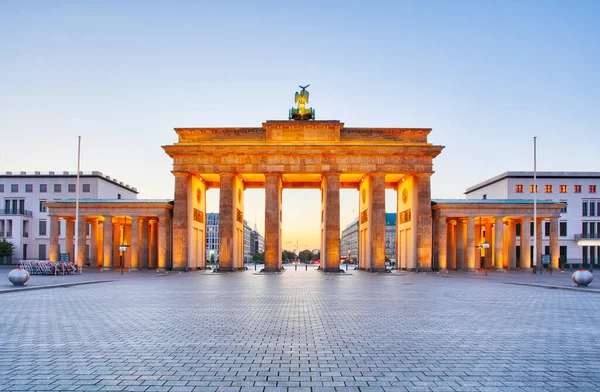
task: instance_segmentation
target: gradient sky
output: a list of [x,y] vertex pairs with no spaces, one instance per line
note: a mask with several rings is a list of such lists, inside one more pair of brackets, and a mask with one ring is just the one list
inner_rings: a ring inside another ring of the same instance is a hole
[[[430,142],[447,147],[433,163],[432,198],[463,198],[465,188],[508,170],[533,170],[533,136],[538,136],[538,170],[600,171],[600,86],[600,1],[311,1],[96,1],[75,2],[11,0],[0,2],[0,127],[3,137],[0,146],[0,171],[76,170],[77,136],[82,135],[82,171],[98,170],[138,188],[141,198],[173,198],[172,161],[160,147],[176,142],[174,127],[258,126],[265,120],[286,119],[299,84],[310,84],[310,105],[316,109],[317,119],[337,119],[352,127],[431,127]],[[318,248],[319,191],[284,190],[284,242],[299,242],[300,247]],[[264,228],[264,192],[249,189],[246,193],[246,219]],[[342,227],[352,220],[358,200],[357,191],[343,191],[342,196]],[[208,193],[209,210],[217,211],[218,191]],[[395,192],[387,192],[387,211],[395,211]]]

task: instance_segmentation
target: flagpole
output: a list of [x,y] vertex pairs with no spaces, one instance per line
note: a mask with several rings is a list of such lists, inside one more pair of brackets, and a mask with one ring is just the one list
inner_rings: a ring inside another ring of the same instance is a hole
[[[78,144],[77,163],[76,186],[76,200],[75,223],[75,264],[78,268],[81,275],[83,268],[83,263],[79,263],[79,248],[78,244],[79,240],[78,236],[79,232],[79,199],[80,177],[80,154],[81,136],[78,136]],[[83,230],[83,235],[85,235],[85,230]],[[85,250],[83,253],[85,256]]]
[[533,136],[534,148],[534,160],[533,183],[533,187],[534,199],[533,204],[534,224],[533,228],[534,228],[533,232],[534,242],[533,246],[534,252],[533,251],[534,257],[534,261],[536,268],[533,270],[540,269],[539,273],[541,274],[541,267],[538,263],[537,250],[537,200],[536,202],[537,196],[537,192],[536,169],[536,141],[537,137]]

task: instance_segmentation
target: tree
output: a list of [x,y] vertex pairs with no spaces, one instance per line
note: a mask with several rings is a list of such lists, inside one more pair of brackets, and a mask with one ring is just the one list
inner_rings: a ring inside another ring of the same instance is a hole
[[9,242],[4,239],[0,242],[0,258],[12,257],[14,250],[14,245],[10,242]]

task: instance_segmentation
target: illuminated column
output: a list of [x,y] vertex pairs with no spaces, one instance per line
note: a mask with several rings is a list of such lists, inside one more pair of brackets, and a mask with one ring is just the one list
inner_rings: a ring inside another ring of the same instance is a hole
[[322,229],[324,236],[322,245],[323,249],[321,253],[321,265],[324,272],[336,272],[340,271],[339,265],[340,261],[340,177],[339,173],[333,174],[329,173],[323,175],[321,191],[322,193],[322,213],[324,218],[322,224]]
[[447,271],[447,232],[448,228],[446,219],[445,217],[441,217],[437,219],[437,226],[438,230],[437,231],[438,242],[437,246],[438,256],[438,265],[439,271]]
[[431,270],[432,236],[432,215],[431,204],[430,173],[417,174],[418,199],[417,204],[417,250],[418,268],[422,270]]
[[466,238],[465,233],[467,219],[461,218],[457,219],[456,234],[456,268],[460,270],[466,269],[466,259],[465,255],[466,245]]
[[59,220],[58,216],[50,215],[50,237],[49,260],[52,261],[59,261],[59,237],[58,239],[59,231]]
[[530,236],[530,223],[531,219],[528,217],[523,217],[521,221],[520,245],[520,249],[521,269],[531,269]]
[[265,265],[264,271],[280,271],[282,266],[281,254],[282,252],[281,240],[282,196],[282,179],[280,174],[274,173],[266,173],[265,200]]
[[77,253],[77,259],[78,267],[81,268],[86,264],[86,219],[81,215],[77,221],[78,249],[76,249]]
[[[189,224],[190,215],[188,198],[191,197],[191,187],[190,189],[191,179],[189,173],[179,173],[175,172],[175,196],[173,212],[173,270],[185,270],[188,266],[188,246]],[[221,199],[224,197],[221,194]]]
[[164,216],[160,216],[158,219],[158,234],[157,242],[158,270],[161,271],[166,271],[167,249],[167,228],[168,218]]
[[494,262],[495,270],[500,271],[504,270],[503,263],[503,249],[504,245],[503,234],[503,224],[502,217],[495,217],[495,224],[494,231],[495,235],[494,240],[494,258],[495,258]]
[[550,245],[551,261],[551,265],[553,269],[559,269],[559,222],[557,217],[551,217],[550,220],[550,240],[549,238]]
[[157,269],[157,243],[156,238],[157,234],[156,219],[150,219],[149,224],[149,269]]
[[108,216],[104,216],[103,241],[103,246],[104,250],[103,255],[103,265],[102,270],[110,270],[113,266],[113,246],[114,236],[113,232],[114,230],[113,226],[112,217]]
[[74,220],[71,218],[65,218],[65,248],[63,253],[69,253],[69,260],[73,263],[75,259],[74,254]]
[[449,221],[448,230],[448,241],[447,239],[448,244],[447,249],[448,249],[447,258],[448,269],[456,270],[456,251],[457,247],[456,240],[456,232],[457,224],[456,220]]
[[517,270],[516,263],[517,259],[516,250],[516,229],[517,221],[511,218],[508,222],[508,232],[507,230],[508,235],[507,244],[508,250],[507,255],[508,253],[508,270]]
[[470,216],[467,219],[467,241],[466,245],[467,265],[467,271],[474,271],[475,269],[475,226],[474,217]]
[[137,271],[139,268],[139,250],[140,228],[140,222],[138,216],[132,216],[131,231],[130,254],[130,271]]
[[536,265],[538,269],[538,273],[540,271],[539,267],[542,267],[541,256],[543,253],[543,246],[542,227],[544,223],[544,219],[543,218],[539,218],[537,219],[536,230],[536,246],[537,250],[536,251],[537,255],[534,255],[534,260],[536,260]]
[[95,268],[98,264],[98,218],[93,218],[90,222],[90,268]]
[[145,269],[149,269],[150,247],[150,231],[149,222],[148,218],[143,217],[145,218],[141,218],[141,268]]
[[220,176],[220,191],[219,214],[219,270],[227,271],[234,269],[234,250],[235,244],[234,239],[235,233],[234,196],[234,181],[235,175],[232,173],[222,173]]

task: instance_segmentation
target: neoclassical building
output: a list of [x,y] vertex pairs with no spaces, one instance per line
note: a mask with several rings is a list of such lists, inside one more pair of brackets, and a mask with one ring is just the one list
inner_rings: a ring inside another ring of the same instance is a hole
[[340,121],[288,120],[284,121],[268,121],[256,128],[177,128],[178,142],[162,147],[172,159],[175,178],[175,191],[173,217],[173,268],[179,270],[205,265],[204,247],[205,235],[205,193],[207,189],[218,187],[220,191],[219,214],[219,250],[220,270],[234,270],[243,268],[244,190],[248,188],[265,188],[265,271],[279,271],[282,266],[282,189],[287,188],[315,188],[321,190],[321,263],[323,271],[339,271],[340,257],[340,219],[339,200],[341,187],[359,190],[359,268],[372,271],[385,271],[386,218],[385,213],[385,189],[396,189],[399,215],[396,235],[404,250],[403,255],[409,268],[430,269],[432,243],[430,178],[433,173],[433,160],[444,147],[430,144],[427,139],[430,128],[347,128]]

